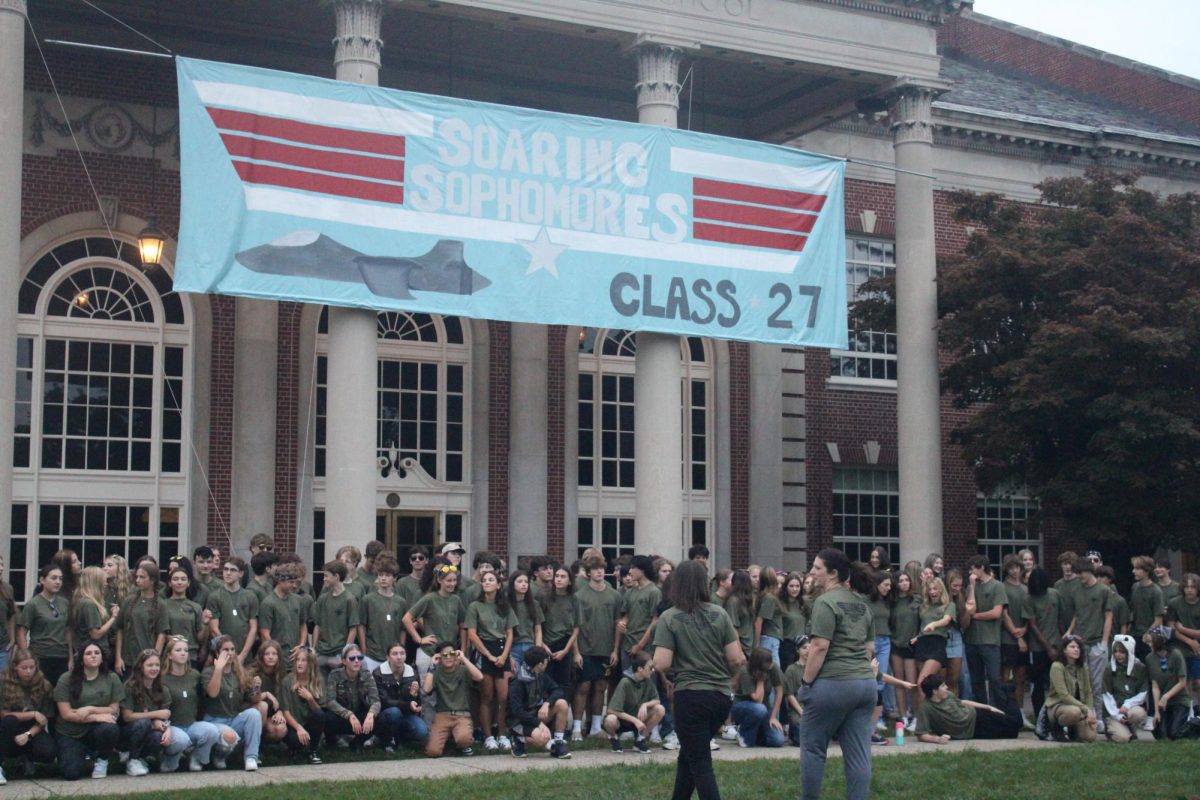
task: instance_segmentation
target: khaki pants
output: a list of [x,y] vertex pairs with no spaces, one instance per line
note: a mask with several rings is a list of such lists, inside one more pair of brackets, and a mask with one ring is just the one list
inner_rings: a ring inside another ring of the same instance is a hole
[[1084,742],[1094,742],[1096,738],[1096,730],[1094,726],[1088,724],[1087,711],[1077,706],[1058,705],[1048,713],[1052,724],[1074,729],[1077,738]]
[[1106,723],[1108,736],[1114,743],[1126,743],[1136,736],[1136,731],[1141,728],[1147,716],[1145,708],[1141,706],[1136,706],[1127,710],[1125,723],[1110,715]]
[[435,716],[430,730],[425,752],[428,757],[436,758],[442,755],[447,740],[452,737],[456,746],[461,750],[471,747],[473,743],[473,734],[471,717],[467,715],[457,715],[445,712],[438,712]]

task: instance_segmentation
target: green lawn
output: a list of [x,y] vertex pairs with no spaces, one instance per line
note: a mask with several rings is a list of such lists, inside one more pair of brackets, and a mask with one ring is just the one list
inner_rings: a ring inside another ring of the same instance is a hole
[[[1020,798],[1068,798],[1072,800],[1100,800],[1200,798],[1200,741],[1117,746],[1108,744],[1061,746],[1006,752],[932,752],[875,759],[872,796],[894,800],[1016,800]],[[285,794],[313,800],[324,798],[385,800],[420,797],[552,798],[556,800],[618,800],[670,797],[674,763],[607,768],[566,769],[550,772],[475,774],[432,780],[357,781],[346,784],[314,782],[290,785]],[[718,778],[725,800],[760,800],[798,795],[798,760],[764,760],[738,763],[717,763]],[[825,798],[844,797],[841,759],[828,762]],[[263,788],[226,788],[221,791],[222,800],[261,800]],[[163,792],[172,800],[210,800],[214,793],[209,790]],[[138,794],[139,800],[161,795]]]

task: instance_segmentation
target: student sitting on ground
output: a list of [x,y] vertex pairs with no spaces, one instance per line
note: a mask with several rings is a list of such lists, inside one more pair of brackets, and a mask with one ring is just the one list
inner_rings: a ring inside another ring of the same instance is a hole
[[563,688],[556,684],[547,672],[550,661],[550,652],[540,645],[528,649],[511,685],[507,709],[507,725],[513,734],[512,755],[518,758],[526,758],[526,746],[543,747],[549,744],[551,757],[563,759],[571,757],[564,738],[568,722],[569,708]]
[[[631,732],[635,734],[634,750],[642,754],[649,753],[648,737],[653,728],[661,722],[666,711],[659,699],[656,686],[651,680],[654,671],[651,657],[644,652],[640,651],[630,655],[632,675],[624,675],[610,699],[602,725],[610,740],[612,752],[617,753],[623,752],[619,739],[620,733]],[[771,657],[768,651],[768,664]]]
[[784,693],[782,672],[774,662],[774,653],[766,648],[758,647],[751,651],[748,662],[741,667],[735,679],[734,703],[729,715],[738,728],[738,744],[743,747],[782,747],[785,742],[783,727],[779,715]]
[[1133,655],[1136,651],[1133,637],[1126,635],[1117,635],[1112,638],[1110,669],[1106,671],[1104,678],[1104,692],[1102,699],[1107,713],[1106,730],[1109,739],[1118,743],[1124,743],[1136,738],[1136,731],[1143,726],[1147,718],[1145,703],[1149,686],[1146,666]]
[[1016,738],[1023,727],[1023,719],[1014,699],[1008,692],[1001,692],[1002,707],[958,699],[939,675],[926,676],[919,686],[926,700],[918,710],[916,728],[919,741],[934,744],[946,744],[953,740]]
[[800,635],[795,642],[794,649],[796,657],[794,663],[788,666],[784,674],[784,690],[788,713],[788,740],[795,746],[800,746],[800,725],[803,714],[803,706],[797,698],[802,685],[804,671],[810,646],[809,636]]
[[473,735],[469,704],[469,682],[482,680],[482,673],[451,640],[437,643],[434,657],[436,664],[425,674],[423,688],[424,695],[436,694],[435,715],[425,750],[427,757],[436,758],[441,757],[447,740],[452,736],[462,755],[467,756],[473,755]]

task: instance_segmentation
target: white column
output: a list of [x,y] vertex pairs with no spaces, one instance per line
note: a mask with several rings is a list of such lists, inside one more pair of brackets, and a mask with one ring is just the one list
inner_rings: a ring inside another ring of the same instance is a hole
[[[658,554],[677,561],[683,556],[682,506],[681,355],[678,337],[642,331],[637,336],[635,391],[635,478],[636,491],[635,534],[636,551],[641,554]],[[677,126],[681,49],[648,41],[643,37],[632,50],[638,66],[637,99],[639,122],[673,128]]]
[[278,319],[278,305],[276,301],[237,298],[236,307],[237,320],[234,357],[233,465],[231,528],[239,552],[247,546],[250,537],[257,533],[275,534],[276,414]]
[[24,51],[26,0],[0,0],[0,83],[0,543],[0,553],[6,556],[11,532],[12,471],[13,451],[17,322],[17,298],[20,281],[20,245]]
[[896,266],[898,382],[898,429],[901,560],[922,559],[930,553],[943,551],[939,369],[937,343],[937,288],[936,279],[931,106],[940,89],[912,84],[901,88],[893,97],[891,111],[896,168]]
[[[332,556],[340,546],[351,543],[359,547],[375,537],[377,416],[376,342],[377,314],[370,310],[330,307],[328,317],[328,377],[326,483],[326,553]],[[382,0],[340,0],[331,3],[336,16],[335,62],[336,79],[377,86],[382,42],[380,35],[383,7]]]
[[543,325],[515,323],[511,326],[510,397],[509,507],[509,564],[515,564],[516,556],[541,554],[546,551],[548,434],[546,422],[547,382],[547,329]]

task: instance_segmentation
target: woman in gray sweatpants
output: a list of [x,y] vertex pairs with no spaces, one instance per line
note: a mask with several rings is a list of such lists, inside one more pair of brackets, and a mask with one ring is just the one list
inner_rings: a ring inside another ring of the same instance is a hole
[[820,800],[827,750],[832,736],[837,736],[843,753],[848,800],[867,800],[871,782],[871,718],[876,702],[877,693],[871,661],[873,654],[873,622],[867,599],[849,588],[853,565],[842,551],[830,548],[821,551],[814,560],[812,571],[814,582],[825,589],[814,603],[811,618],[811,645],[799,696],[804,709],[801,725],[801,800]]

